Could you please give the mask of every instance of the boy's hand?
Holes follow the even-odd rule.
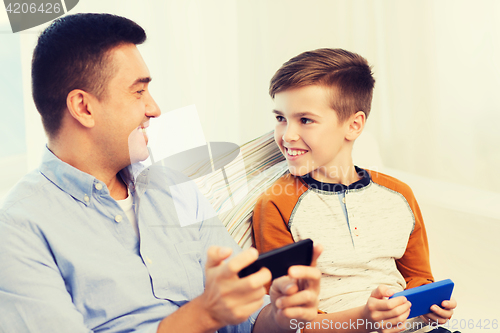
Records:
[[[363,315],[364,319],[373,323],[378,323],[381,328],[378,332],[400,332],[405,330],[405,323],[410,311],[411,304],[404,296],[388,299],[395,292],[382,284],[374,290],[368,300],[363,311]]]
[[[207,318],[207,325],[216,329],[229,325],[236,325],[246,320],[249,316],[260,308],[263,304],[263,298],[266,293],[265,285],[271,281],[272,276],[268,269],[264,268],[255,273],[244,278],[239,278],[238,273],[240,270],[253,262],[258,258],[258,253],[256,249],[252,248],[244,251],[237,255],[229,261],[223,261],[231,255],[232,251],[230,248],[217,247],[213,246],[208,249],[208,258],[206,266],[206,285],[204,293],[199,298],[203,312],[204,313],[200,313],[200,318]]]
[[[421,316],[422,319],[430,324],[436,323],[441,324],[445,324],[452,316],[457,305],[456,299],[452,298],[450,300],[441,302],[441,307],[435,304],[431,307],[432,313],[427,314]]]
[[[317,315],[321,273],[316,267],[316,262],[323,249],[321,245],[315,245],[313,255],[311,266],[291,266],[288,272],[288,275],[275,279],[272,284],[269,292],[271,299],[273,317],[278,325],[282,328],[286,329],[290,329],[290,319],[297,319],[297,322],[308,322],[314,319]]]

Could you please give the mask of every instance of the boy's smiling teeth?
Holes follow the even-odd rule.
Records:
[[[303,154],[307,152],[308,151],[302,150],[294,150],[287,148],[286,149],[287,153],[292,156],[302,155]]]

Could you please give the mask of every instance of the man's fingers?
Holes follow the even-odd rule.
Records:
[[[268,268],[263,267],[257,272],[241,279],[238,283],[241,283],[244,290],[248,290],[250,289],[252,290],[265,287],[264,286],[264,285],[271,281],[272,277],[272,275]],[[265,292],[265,288],[263,289]]]
[[[223,276],[230,277],[238,273],[239,271],[255,261],[258,257],[258,251],[254,248],[250,248],[240,253],[227,262],[227,264],[224,268]]]
[[[289,268],[288,274],[292,279],[296,280],[297,290],[311,289],[315,290],[319,293],[321,273],[316,267],[304,266],[293,266]]]
[[[297,318],[301,318],[301,320],[309,321],[314,320],[317,316],[317,309],[313,308],[295,307],[289,307],[282,309],[278,310],[278,314],[279,313],[286,318],[290,319]]]
[[[316,244],[318,245],[314,245],[313,252],[313,256],[311,265],[312,267],[316,267],[317,263],[317,260],[321,254],[323,250],[323,246],[320,244]]]
[[[317,268],[308,266],[293,266],[289,268],[288,275],[292,278],[297,280],[302,279],[314,280],[318,280],[318,283],[321,277],[321,273]]]
[[[226,259],[230,256],[232,252],[232,248],[213,246],[212,246],[208,249],[207,254],[207,258],[206,269],[218,266],[222,261]]]
[[[251,315],[261,307],[264,303],[264,298],[259,298],[261,299],[251,302],[247,303],[247,304],[232,308],[231,310],[233,313],[233,321],[229,324],[235,325],[240,323],[248,319],[249,316]]]
[[[282,309],[292,307],[298,307],[306,305],[314,305],[315,309],[318,302],[318,297],[316,297],[314,293],[308,290],[304,290],[289,296],[284,296],[279,298],[276,302],[276,308]]]
[[[290,295],[295,293],[299,291],[298,285],[296,280],[291,278],[287,275],[285,275],[273,280],[272,283],[269,293],[271,294],[269,295]]]

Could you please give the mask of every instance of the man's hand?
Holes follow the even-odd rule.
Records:
[[[420,316],[423,320],[430,324],[435,324],[436,322],[439,324],[444,324],[452,317],[455,307],[456,309],[457,303],[453,297],[451,300],[443,301],[440,308],[438,305],[433,305],[431,308],[432,313]]]
[[[263,268],[258,272],[241,279],[238,276],[238,272],[243,268],[255,261],[258,257],[257,249],[251,248],[239,254],[228,261],[223,261],[231,255],[232,251],[230,248],[216,247],[211,247],[208,251],[208,257],[206,267],[206,284],[205,291],[199,298],[203,309],[205,310],[212,322],[212,326],[217,329],[229,325],[236,325],[246,320],[249,316],[260,308],[263,304],[263,298],[266,293],[265,284],[269,282],[272,277],[270,272],[267,268]]]
[[[318,258],[322,251],[322,245],[315,245],[311,266],[291,266],[287,275],[274,280],[269,292],[271,298],[272,308],[272,314],[277,324],[284,329],[290,329],[291,324],[290,319],[297,319],[297,322],[307,322],[313,320],[317,314],[320,285],[321,272],[315,266]]]
[[[381,285],[374,290],[368,300],[363,312],[364,319],[373,323],[379,323],[381,329],[378,331],[383,333],[394,332],[399,332],[405,330],[405,323],[410,311],[411,304],[404,296],[387,299],[394,294],[394,291],[385,286]]]

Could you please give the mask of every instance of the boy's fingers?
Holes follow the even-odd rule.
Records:
[[[387,300],[387,303],[388,307],[392,309],[405,304],[409,307],[411,306],[411,302],[407,301],[406,297],[402,296],[398,296],[400,297],[397,297]],[[407,303],[409,304],[406,304]]]
[[[394,317],[384,320],[384,323],[386,328],[395,327],[397,328],[397,325],[401,322],[400,327],[402,326],[404,329],[404,324],[409,316],[410,310],[408,307],[403,313],[399,314],[395,314]]]
[[[227,262],[227,265],[224,267],[223,274],[226,277],[230,277],[236,274],[244,268],[254,262],[258,257],[258,251],[254,248],[250,248],[240,253]]]
[[[373,298],[373,300],[369,300],[370,306],[371,311],[385,312],[392,311],[386,315],[391,314],[391,317],[397,316],[411,307],[411,303],[407,301],[405,297],[398,297],[390,300],[384,299],[379,299]]]
[[[409,315],[411,308],[411,304],[410,302],[406,302],[398,306],[394,309],[394,316],[396,316],[397,322],[402,322],[400,321],[406,320]]]
[[[383,289],[381,289],[385,286],[378,286],[377,288],[372,291],[370,297],[372,297],[378,299],[382,299],[384,297],[383,294]]]
[[[394,293],[394,291],[388,287],[384,285],[379,285],[377,288],[372,291],[371,296],[372,297],[379,299],[383,299],[385,297],[391,297]]]
[[[446,300],[441,303],[442,308],[446,309],[451,310],[456,308],[457,304],[456,300],[453,298],[449,299],[451,300]]]
[[[453,314],[453,309],[444,309],[436,305],[432,305],[431,308],[432,313],[428,314],[428,316],[434,315],[437,317],[443,318],[446,319],[450,319]]]
[[[425,317],[428,321],[429,324],[434,323],[442,324],[446,323],[447,320],[448,322],[448,318],[442,317],[433,313],[429,313],[425,315]]]
[[[410,311],[409,311],[395,320],[390,322],[392,325],[392,327],[388,329],[383,330],[382,332],[387,333],[392,333],[401,332],[406,330],[406,320],[408,316]],[[384,323],[387,328],[387,322],[384,322]]]
[[[209,268],[218,266],[222,261],[230,256],[232,252],[232,248],[213,246],[212,246],[208,249],[207,254],[207,259],[206,268]]]

